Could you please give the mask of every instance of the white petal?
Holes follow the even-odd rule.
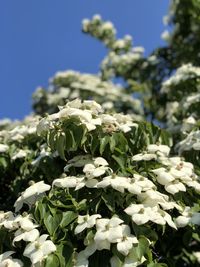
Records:
[[[125,256],[127,256],[129,252],[133,245],[131,242],[123,241],[118,243],[117,242],[117,247],[118,251],[124,255]]]
[[[44,255],[45,256],[55,251],[56,251],[56,247],[52,241],[50,240],[48,240],[44,242],[41,248]]]
[[[94,162],[95,166],[108,166],[108,162],[103,158],[101,157],[97,157]]]
[[[78,234],[83,231],[87,228],[87,222],[84,223],[76,226],[74,233],[77,234]]]
[[[27,242],[32,242],[36,240],[39,236],[39,231],[36,229],[34,229],[28,232],[25,232],[24,235],[23,240]]]

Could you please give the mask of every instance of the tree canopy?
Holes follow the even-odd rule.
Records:
[[[81,73],[70,70],[57,72],[50,80],[48,88],[38,88],[33,95],[33,113],[21,121],[0,120],[0,203],[2,212],[0,214],[0,266],[93,267],[121,267],[144,266],[153,267],[170,266],[199,266],[200,262],[200,134],[199,104],[200,100],[200,0],[172,0],[168,15],[164,17],[164,23],[170,25],[170,32],[166,31],[162,35],[166,42],[166,46],[158,48],[145,58],[143,48],[134,46],[131,36],[127,35],[118,40],[113,22],[103,20],[100,15],[95,15],[90,19],[83,19],[82,32],[100,40],[107,49],[107,55],[102,61],[99,72],[95,74]],[[118,77],[122,82],[117,85]]]

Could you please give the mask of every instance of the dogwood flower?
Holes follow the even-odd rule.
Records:
[[[48,236],[49,235],[44,234],[39,237],[34,241],[28,244],[25,249],[23,255],[31,259],[32,264],[40,263],[51,253],[56,251],[56,247],[52,241],[50,240],[46,240]]]
[[[0,255],[0,266],[3,267],[19,267],[23,266],[23,264],[21,260],[17,259],[14,259],[10,256],[16,252],[12,251],[8,251]]]
[[[84,181],[85,177],[83,176],[78,177],[74,176],[67,176],[67,177],[56,179],[54,180],[52,185],[57,187],[64,188],[73,188],[78,186]],[[85,186],[85,184],[82,185]]]
[[[18,215],[15,219],[15,223],[17,223],[19,227],[26,231],[29,231],[36,228],[37,227],[39,226],[36,223],[35,225],[30,214],[23,213],[25,214],[22,215]]]
[[[9,146],[4,144],[0,144],[0,153],[4,153],[8,151],[7,150],[9,149]]]
[[[139,225],[147,223],[150,219],[151,220],[153,212],[157,211],[157,208],[155,207],[150,207],[143,204],[132,204],[127,208],[126,207],[125,211],[128,215],[132,216],[132,220],[137,224]]]
[[[158,157],[154,154],[140,153],[141,154],[137,154],[134,156],[132,158],[133,161],[140,161],[144,160],[145,161],[149,161],[157,158]]]
[[[169,202],[169,197],[165,194],[161,193],[158,191],[150,189],[145,192],[142,193],[137,196],[138,201],[142,203],[143,204],[147,205],[151,207],[158,205],[159,205],[165,210],[167,210],[175,208],[180,209],[180,207],[177,203],[170,201]]]
[[[46,191],[50,190],[51,186],[44,183],[44,181],[39,181],[41,182],[34,183],[24,191],[21,195],[16,201],[14,204],[15,210],[17,212],[21,209],[24,203],[28,204],[30,206],[34,204],[39,198],[43,196]]]
[[[98,250],[107,249],[109,250],[110,248],[110,243],[116,243],[117,241],[118,240],[122,238],[123,236],[122,228],[120,224],[124,223],[123,222],[122,220],[117,217],[114,217],[114,216],[110,219],[101,218],[103,219],[97,219],[96,223],[96,227],[97,231],[94,237],[94,240],[96,244],[96,246]]]
[[[127,256],[130,250],[132,249],[133,245],[133,244],[137,244],[138,242],[137,238],[135,236],[131,235],[130,227],[127,225],[123,224],[122,226],[121,224],[122,232],[122,236],[121,238],[117,240],[117,250],[124,255]]]
[[[74,167],[81,167],[86,166],[84,165],[91,163],[92,165],[93,161],[91,155],[87,154],[85,155],[78,155],[69,160],[67,165],[64,167],[64,171],[66,172],[70,169],[69,168],[73,166]]]
[[[144,191],[155,188],[155,187],[154,183],[147,178],[143,176],[138,174],[134,174],[133,177],[128,181],[130,182],[127,188],[127,189],[130,193],[138,195],[139,194]]]
[[[195,251],[197,252],[193,252],[193,254],[195,257],[198,263],[200,263],[200,251]]]
[[[29,151],[27,151],[20,149],[17,153],[13,155],[11,159],[14,160],[18,159],[19,158],[23,158],[27,156],[28,152]]]
[[[166,212],[162,210],[157,206],[150,207],[150,206],[142,204],[131,204],[127,209],[126,207],[125,212],[131,216],[132,216],[132,219],[136,224],[141,225],[146,223],[149,221],[151,221],[157,224],[164,225],[166,224],[166,222],[172,227],[176,229],[176,226],[172,220],[170,215]]]
[[[32,242],[36,240],[39,236],[39,231],[37,229],[33,229],[29,231],[26,231],[22,229],[18,229],[15,233],[14,236],[15,236],[13,240],[13,244],[18,241],[23,240],[27,242]]]
[[[88,267],[89,263],[88,259],[90,255],[91,256],[96,250],[96,244],[93,242],[92,241],[90,245],[89,245],[83,250],[79,252],[76,258],[76,262],[74,267]]]
[[[101,176],[102,175],[106,172],[107,169],[108,171],[108,162],[104,159],[100,157],[96,157],[98,158],[95,158],[93,164],[86,164],[84,167],[83,171],[88,179],[92,179],[92,178]]]
[[[114,189],[122,193],[124,193],[124,189],[128,188],[128,187],[130,183],[130,179],[126,177],[122,177],[115,175],[117,174],[112,174],[112,175],[105,177],[104,177],[102,181],[97,184],[97,188],[104,188],[110,186]]]
[[[101,218],[101,215],[97,214],[93,214],[95,215],[86,215],[82,216],[80,215],[77,220],[78,224],[75,229],[75,234],[79,234],[81,232],[85,229],[87,228],[91,228],[96,224],[96,220],[97,218]]]
[[[170,151],[170,147],[169,147],[165,145],[163,145],[151,144],[147,146],[147,150],[149,154],[150,153],[151,155],[151,153],[155,154],[160,155],[168,156]]]
[[[16,217],[14,216],[13,212],[9,211],[8,212],[4,212],[6,213],[2,212],[0,214],[0,226],[6,227],[5,228],[10,230],[14,230],[18,228],[18,225],[16,221],[15,220]]]
[[[186,206],[183,211],[182,211],[180,216],[177,217],[175,222],[178,228],[184,227],[190,223],[198,225],[200,225],[200,213],[198,212],[193,212],[189,206]]]

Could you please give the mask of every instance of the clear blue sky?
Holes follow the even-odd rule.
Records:
[[[126,34],[132,34],[135,46],[144,46],[147,54],[151,52],[156,47],[165,43],[159,38],[164,29],[162,22],[162,17],[168,12],[169,0],[128,0],[124,1],[108,0],[95,1],[93,0],[34,0],[30,1],[24,0],[8,0],[0,2],[0,118],[7,117],[14,119],[16,118],[20,119],[31,112],[31,95],[37,86],[47,86],[49,78],[53,76],[55,72],[59,70],[72,69],[87,72],[94,73],[98,71],[98,67],[106,52],[101,43],[99,43],[81,32],[81,22],[83,18],[90,18],[95,14],[101,14],[104,19],[112,21],[116,26],[119,38]]]

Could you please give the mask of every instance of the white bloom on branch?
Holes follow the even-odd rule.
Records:
[[[0,153],[4,153],[8,151],[9,147],[9,146],[4,144],[0,144]]]
[[[119,225],[123,223],[123,221],[117,217],[113,217],[110,219],[101,218],[103,219],[97,219],[96,223],[96,227],[97,231],[94,237],[95,245],[96,243],[96,248],[99,250],[108,249],[109,251],[110,247],[110,243],[115,243],[120,239],[123,237],[122,227],[123,226]]]
[[[134,177],[130,179],[130,183],[127,188],[130,193],[138,195],[139,194],[144,191],[155,188],[155,187],[154,183],[147,178],[143,176],[138,174],[134,174],[133,176]]]
[[[20,150],[10,158],[13,160],[15,160],[19,158],[25,158],[29,152],[30,151],[26,151],[21,149]]]
[[[122,234],[123,236],[119,239],[117,241],[117,250],[124,255],[127,256],[130,250],[132,249],[133,245],[133,244],[137,244],[138,242],[137,238],[135,236],[131,235],[130,227],[127,225],[123,225],[125,224],[121,225],[122,230]]]
[[[97,184],[97,188],[105,188],[109,186],[110,186],[114,189],[122,193],[124,193],[124,190],[129,187],[130,183],[130,178],[117,176],[116,174],[112,174],[112,175],[105,177],[104,177],[102,181]]]
[[[132,220],[138,225],[141,225],[146,223],[149,221],[151,221],[157,224],[164,225],[167,223],[172,227],[176,229],[176,226],[172,220],[170,215],[166,212],[162,210],[157,206],[153,206],[151,207],[147,205],[141,204],[133,204],[126,208],[125,211],[128,215],[132,216]]]
[[[155,153],[153,154],[168,156],[170,152],[170,147],[166,146],[168,145],[151,144],[147,146],[147,149],[148,153]]]
[[[32,206],[39,198],[43,196],[46,191],[50,190],[51,186],[44,183],[44,181],[39,181],[41,182],[34,183],[24,191],[21,195],[16,201],[14,205],[15,209],[16,212],[20,210],[22,207],[24,203],[29,204],[27,205]]]
[[[190,223],[192,224],[199,225],[200,225],[200,213],[198,212],[191,211],[193,210],[188,206],[187,205],[181,213],[181,215],[176,218],[176,224],[178,228],[184,227]]]
[[[88,179],[92,179],[92,178],[101,176],[102,175],[109,169],[108,164],[108,162],[104,159],[100,157],[99,157],[94,160],[93,164],[86,164],[84,167],[83,171]]]
[[[23,266],[23,264],[21,260],[12,258],[11,255],[15,253],[14,251],[8,251],[0,255],[0,266],[3,267],[19,267]]]
[[[34,241],[28,244],[25,249],[23,255],[31,259],[32,264],[40,263],[51,253],[56,251],[56,247],[52,241],[50,240],[46,240],[48,236],[44,234],[39,237]]]
[[[157,158],[156,154],[139,153],[139,154],[134,155],[132,158],[133,161],[140,161],[144,160],[145,161],[149,161]]]
[[[15,220],[16,217],[14,216],[13,212],[10,211],[6,212],[5,213],[3,212],[0,213],[0,226],[6,227],[5,228],[10,230],[14,230],[18,228],[18,224]]]
[[[13,245],[16,242],[23,240],[27,242],[32,242],[36,240],[39,236],[39,231],[37,229],[33,229],[29,231],[26,231],[22,229],[18,229],[15,233],[14,236],[15,236],[13,240]]]
[[[101,218],[101,215],[97,214],[93,214],[95,215],[86,215],[82,216],[80,215],[77,220],[78,224],[75,229],[75,234],[78,234],[87,228],[92,228],[96,223],[97,218]]]

